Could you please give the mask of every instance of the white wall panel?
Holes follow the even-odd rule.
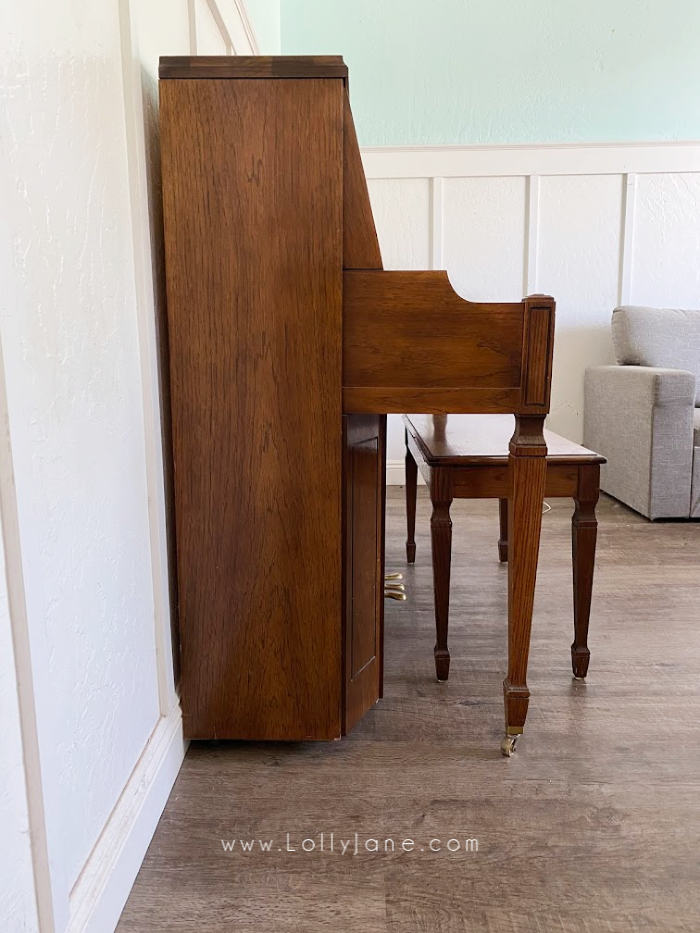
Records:
[[[430,194],[428,179],[387,179],[370,181],[368,185],[371,202],[385,269],[429,269],[430,241]]]
[[[547,426],[579,443],[582,438],[583,394],[583,374],[586,366],[613,362],[610,328],[611,313],[617,302],[619,279],[623,176],[556,176],[540,179],[536,275],[536,291],[555,295],[557,304],[551,412]]]
[[[526,179],[521,177],[445,179],[444,184],[443,221],[443,264],[456,291],[464,297],[474,301],[517,301],[523,297],[525,261],[526,195]]]
[[[635,215],[630,303],[664,307],[700,308],[700,174],[671,173],[638,175]]]

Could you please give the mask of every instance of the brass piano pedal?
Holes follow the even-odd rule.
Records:
[[[391,573],[385,575],[384,597],[400,601],[406,601],[405,587],[404,584],[398,581],[403,580],[403,573]]]

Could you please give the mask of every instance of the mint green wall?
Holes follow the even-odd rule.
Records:
[[[344,0],[281,0],[281,33],[283,54],[342,53],[350,68],[351,98],[362,145],[420,145],[652,140],[700,138],[700,0]]]
[[[245,0],[244,6],[258,43],[260,53],[264,55],[280,54],[280,0]]]

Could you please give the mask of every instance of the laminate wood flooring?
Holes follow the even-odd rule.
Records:
[[[336,933],[560,933],[698,933],[700,922],[700,523],[649,523],[615,501],[602,497],[590,636],[591,664],[586,684],[572,681],[569,648],[573,634],[570,535],[571,503],[557,499],[544,517],[529,678],[532,695],[527,725],[515,758],[502,758],[498,748],[503,726],[502,684],[506,660],[506,567],[498,562],[498,502],[456,501],[451,509],[454,523],[449,683],[435,682],[432,649],[434,643],[428,502],[423,494],[418,500],[416,567],[406,566],[403,490],[390,489],[387,505],[387,570],[405,572],[408,602],[387,601],[385,696],[344,741],[325,744],[192,743],[120,921],[118,933]],[[367,851],[365,843],[376,838],[382,851],[388,838],[394,839],[395,852]],[[478,839],[478,851],[465,851],[467,839]],[[460,851],[446,851],[449,839],[459,840]],[[221,840],[236,840],[233,851],[224,852]],[[304,838],[315,842],[313,853],[301,849]],[[399,851],[405,839],[413,840],[413,851]],[[254,843],[251,851],[241,851],[240,840]],[[440,839],[441,851],[429,851],[433,839]]]

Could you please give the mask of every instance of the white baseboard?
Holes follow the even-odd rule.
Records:
[[[386,479],[387,486],[400,486],[405,484],[405,468],[404,459],[398,460],[387,460]]]
[[[387,462],[386,482],[388,486],[403,486],[405,483],[405,463],[404,459],[399,459],[393,460],[389,459]],[[418,485],[426,485],[420,473],[418,475]]]
[[[66,933],[113,933],[182,763],[187,746],[183,738],[181,711],[179,705],[158,722],[107,823],[70,895],[70,919]]]

